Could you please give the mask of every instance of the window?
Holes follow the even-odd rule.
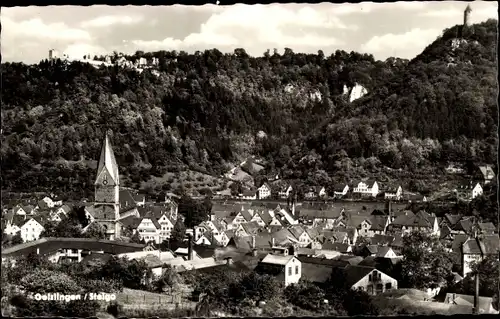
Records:
[[[288,269],[288,275],[291,276],[292,276],[292,269],[291,265]]]
[[[299,273],[299,266],[295,266],[295,274],[298,275]]]
[[[378,272],[377,271],[373,271],[373,276],[372,276],[374,281],[378,279]]]
[[[376,287],[376,293],[379,294],[383,292],[383,284],[377,284]]]
[[[368,294],[373,294],[373,285],[369,285],[368,284],[367,289]]]
[[[370,273],[369,278],[370,283],[372,280],[372,275]]]
[[[393,289],[392,288],[392,284],[390,283],[386,283],[385,288],[387,290]]]

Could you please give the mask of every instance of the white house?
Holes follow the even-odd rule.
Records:
[[[257,198],[257,192],[252,190],[245,190],[238,196],[242,199],[247,200],[256,200]]]
[[[480,184],[481,183],[476,183],[475,185],[471,183],[467,185],[463,185],[456,189],[455,191],[459,197],[460,197],[467,200],[473,199],[483,194],[483,189]]]
[[[390,188],[385,191],[384,196],[385,199],[399,200],[401,199],[403,195],[403,191],[401,186],[397,186],[396,188]]]
[[[377,182],[376,181],[372,181],[368,180],[370,181],[362,181],[357,184],[353,189],[353,193],[361,194],[362,195],[375,197],[378,195],[379,191],[379,187]]]
[[[13,213],[16,215],[24,215],[24,216],[28,214],[29,214],[29,212],[25,212],[27,211],[20,205],[18,205],[13,208]]]
[[[288,187],[284,187],[284,188],[280,190],[278,194],[280,198],[284,199],[288,198],[293,190],[292,186],[290,184]]]
[[[174,228],[175,221],[167,217],[167,214],[163,214],[158,220],[158,223],[160,226],[159,241],[160,243],[164,241],[169,239]]]
[[[298,226],[294,226],[289,229],[290,233],[294,236],[299,246],[304,247],[308,246],[312,241],[312,239],[308,233],[302,226],[296,225]]]
[[[271,195],[271,188],[267,183],[263,183],[257,190],[258,194],[258,198],[261,199],[269,198]]]
[[[363,266],[359,266],[347,265],[344,270],[346,277],[347,282],[350,287],[355,290],[357,289],[365,291],[370,295],[377,295],[389,290],[398,288],[398,284],[397,280],[378,270],[372,267]]]
[[[41,200],[44,201],[50,209],[51,208],[52,208],[56,206],[56,203],[49,197],[45,197]]]
[[[472,197],[473,199],[477,197],[482,195],[483,193],[483,189],[480,184],[481,183],[477,183],[472,190]]]
[[[22,225],[20,230],[21,232],[21,237],[23,240],[25,242],[37,240],[40,238],[40,234],[44,231],[44,227],[37,220],[33,218],[31,218],[23,225]]]
[[[269,272],[274,274],[279,271],[278,279],[284,282],[285,286],[298,283],[300,279],[302,274],[301,270],[301,262],[294,256],[285,256],[269,254],[264,257],[264,258],[259,264],[259,271],[266,273],[269,269]]]
[[[334,196],[338,198],[340,198],[344,196],[348,193],[349,189],[349,186],[346,184],[338,184],[334,186]]]
[[[309,199],[318,198],[316,197],[321,198],[326,196],[326,191],[324,187],[320,186],[313,186],[315,187],[311,187],[305,194],[305,198]]]
[[[14,236],[15,235],[22,229],[17,225],[13,223],[7,221],[6,226],[3,232],[8,235]]]
[[[157,220],[153,218],[142,218],[141,223],[137,226],[137,230],[139,234],[140,239],[142,239],[147,242],[152,241],[157,244],[161,243],[160,242],[160,233],[161,227]]]

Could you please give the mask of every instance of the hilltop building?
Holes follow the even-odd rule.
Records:
[[[472,10],[470,6],[471,5],[467,5],[467,6],[464,12],[464,24],[463,22],[464,27],[469,27],[471,24],[471,14]]]

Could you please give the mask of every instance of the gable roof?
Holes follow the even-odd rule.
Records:
[[[136,206],[136,202],[130,190],[126,189],[120,189],[119,192],[119,198],[120,206],[122,209]]]
[[[346,253],[349,252],[350,245],[348,244],[340,243],[338,242],[334,243],[327,241],[322,245],[322,249],[324,250],[328,250],[337,251],[342,253]]]
[[[254,222],[241,223],[240,226],[244,229],[246,233],[251,234],[255,234],[260,227],[260,226],[257,222],[253,221]]]
[[[464,254],[483,254],[481,255],[497,254],[500,250],[500,240],[498,235],[485,235],[478,238],[477,239],[473,238],[466,240],[462,246],[462,250]]]
[[[261,210],[257,210],[256,213],[262,220],[266,225],[269,225],[273,219],[274,218],[270,215],[268,211]]]
[[[351,286],[355,284],[370,273],[376,268],[367,266],[352,265],[347,265],[344,269],[345,281],[348,286]]]
[[[252,213],[248,212],[250,211],[244,210],[240,212],[241,214],[247,222],[250,222],[253,217]]]
[[[295,239],[299,240],[300,236],[305,232],[304,228],[299,225],[295,225],[297,226],[293,226],[288,229],[291,234],[295,237]]]
[[[377,249],[376,256],[379,257],[385,257],[385,256],[388,252],[392,250],[393,249],[387,246],[383,246],[379,247],[377,245]]]
[[[288,264],[294,257],[293,255],[285,256],[269,254],[260,262],[263,263],[279,265],[283,265],[281,266]]]
[[[136,229],[140,224],[142,220],[142,218],[131,215],[132,216],[128,216],[119,220],[120,223],[127,227],[129,227],[132,229]]]
[[[482,231],[495,232],[496,230],[496,228],[492,222],[488,222],[484,223],[478,223],[479,229]]]

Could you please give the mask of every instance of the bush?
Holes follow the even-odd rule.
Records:
[[[123,306],[117,302],[116,301],[112,301],[107,307],[107,313],[113,315],[114,317],[118,317],[119,315],[123,314]]]

